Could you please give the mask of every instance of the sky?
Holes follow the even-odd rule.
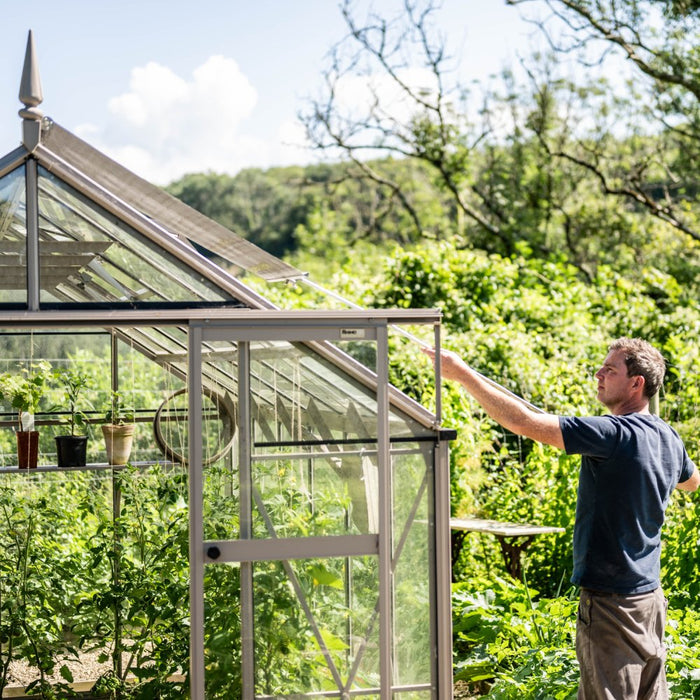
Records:
[[[3,8],[3,41],[0,45],[0,155],[13,150],[21,141],[19,89],[28,33],[32,29],[43,90],[42,112],[59,124],[146,179],[163,186],[190,172],[211,172],[233,174],[246,167],[267,167],[313,163],[319,156],[303,146],[303,131],[296,117],[322,89],[322,73],[328,51],[347,31],[337,0],[31,0],[6,2]],[[520,9],[507,6],[504,0],[442,0],[441,25],[449,29],[447,40],[460,60],[464,80],[482,80],[515,62],[519,53],[527,52],[534,28],[520,17]],[[394,12],[396,0],[371,0],[374,10]]]

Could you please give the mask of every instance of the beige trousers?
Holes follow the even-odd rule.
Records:
[[[669,698],[665,672],[665,657],[664,634],[667,602],[660,587],[650,593],[627,595],[610,594],[581,589],[578,617],[576,647],[581,674],[577,700],[665,700]]]

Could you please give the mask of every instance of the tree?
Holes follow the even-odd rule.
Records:
[[[692,0],[544,0],[551,13],[546,19],[532,20],[539,26],[557,57],[573,57],[588,70],[592,67],[619,69],[622,62],[632,68],[628,86],[609,86],[604,100],[597,96],[598,108],[594,112],[590,98],[584,107],[594,116],[596,139],[582,133],[568,143],[557,142],[538,131],[543,146],[552,157],[566,160],[591,173],[597,179],[603,193],[627,200],[695,239],[700,241],[700,227],[695,202],[698,189],[698,157],[700,153],[700,49],[700,22],[699,3]],[[630,148],[623,159],[614,144],[622,126]],[[511,5],[527,6],[533,0],[506,0]]]
[[[303,179],[303,168],[287,168],[264,171],[257,169],[245,169],[233,176],[213,173],[187,175],[167,187],[168,191],[192,207],[273,254],[280,256],[295,248],[294,232],[297,226],[305,222],[308,205],[304,191],[297,184]]]
[[[562,57],[582,50],[581,61],[591,60],[593,35],[580,35],[568,45],[562,42],[580,26],[565,18],[562,10],[552,16],[569,32],[559,36],[547,22],[539,22],[553,46],[550,54],[523,61],[530,83],[520,86],[511,73],[505,73],[500,85],[486,87],[479,96],[449,78],[455,65],[438,25],[438,4],[432,0],[405,0],[402,13],[390,20],[370,12],[363,21],[358,20],[353,0],[345,0],[341,8],[349,30],[347,37],[333,47],[325,77],[326,91],[303,117],[311,140],[319,150],[342,155],[353,165],[353,174],[387,188],[407,210],[420,236],[435,235],[399,181],[375,170],[368,158],[379,152],[426,163],[453,205],[451,232],[466,246],[476,246],[508,256],[524,249],[541,256],[565,255],[591,279],[597,264],[609,254],[638,259],[670,228],[700,238],[694,200],[697,144],[697,119],[693,77],[653,83],[651,72],[658,72],[657,81],[667,75],[682,52],[682,30],[695,22],[693,14],[678,14],[682,3],[662,4],[668,15],[660,15],[668,39],[654,54],[646,53],[639,63],[648,67],[647,82],[631,84],[623,94],[599,72],[584,84],[562,76]],[[570,10],[604,6],[603,2],[548,1],[550,9],[560,5]],[[347,101],[343,95],[359,82],[365,86],[365,100]],[[640,32],[649,28],[640,24],[633,8],[643,4],[628,0],[627,26],[636,21]],[[695,46],[686,47],[684,67],[693,67]],[[648,92],[662,83],[666,89]],[[644,218],[653,215],[662,225]],[[609,227],[612,236],[600,235]],[[532,0],[512,0],[514,5]]]
[[[348,36],[331,49],[330,65],[324,72],[326,97],[313,102],[309,113],[302,116],[309,138],[316,148],[345,156],[355,167],[353,175],[379,183],[396,197],[409,214],[417,232],[422,236],[430,235],[420,213],[397,181],[373,167],[368,156],[372,154],[392,154],[402,158],[413,158],[433,166],[443,187],[451,194],[460,214],[456,219],[456,234],[460,235],[462,216],[472,220],[510,247],[512,243],[495,222],[480,208],[478,192],[470,189],[470,153],[483,134],[473,134],[470,142],[468,124],[464,123],[464,112],[457,109],[461,97],[445,86],[443,76],[450,61],[445,51],[443,38],[435,31],[434,18],[436,7],[433,2],[417,3],[405,0],[403,14],[389,21],[372,12],[363,24],[355,20],[352,0],[344,0],[341,10],[349,30]],[[361,78],[366,90],[364,104],[343,105],[342,90],[357,77]],[[413,58],[419,56],[420,72],[416,75]]]
[[[408,211],[399,205],[392,192],[376,181],[354,177],[351,165],[343,163],[324,164],[299,167],[243,170],[234,176],[212,173],[187,175],[168,186],[168,191],[189,205],[271,253],[278,256],[292,254],[301,246],[325,259],[332,255],[331,246],[345,248],[338,254],[347,255],[347,250],[360,240],[376,245],[394,241],[403,245],[419,240]],[[396,182],[405,198],[409,199],[435,237],[443,236],[448,219],[448,204],[436,186],[427,166],[419,162],[386,158],[366,164],[383,178]]]

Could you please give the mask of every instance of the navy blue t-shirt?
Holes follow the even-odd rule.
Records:
[[[622,594],[632,594],[652,591],[660,585],[661,529],[667,504],[675,485],[692,477],[694,467],[678,434],[658,416],[633,413],[620,416],[610,415],[595,417],[560,417],[560,425],[567,454],[582,454],[574,534],[574,565],[572,582],[586,588]]]

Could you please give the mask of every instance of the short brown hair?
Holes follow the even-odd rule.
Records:
[[[622,351],[629,376],[642,376],[645,381],[644,395],[648,398],[653,397],[661,388],[665,374],[666,368],[665,360],[661,353],[649,343],[643,339],[622,337],[612,342],[607,351]]]

